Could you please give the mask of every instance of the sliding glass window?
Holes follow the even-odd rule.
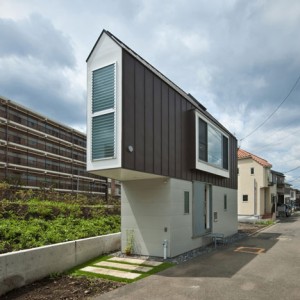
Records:
[[[203,161],[209,164],[222,169],[228,170],[228,138],[219,130],[199,117],[198,118],[198,157],[199,161]]]

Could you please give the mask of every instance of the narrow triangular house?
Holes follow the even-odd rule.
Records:
[[[121,208],[122,252],[129,248],[135,254],[173,257],[211,242],[210,233],[222,233],[226,236],[237,233],[237,142],[235,137],[215,119],[207,111],[192,95],[186,93],[108,31],[104,29],[87,59],[87,169],[93,173],[122,181]]]

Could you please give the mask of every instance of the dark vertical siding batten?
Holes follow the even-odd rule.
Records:
[[[129,145],[135,147],[134,127],[135,129],[135,116],[134,112],[135,108],[134,101],[135,97],[134,90],[135,83],[134,82],[134,59],[127,52],[123,51],[123,66],[122,70],[123,88],[123,92],[122,96],[123,100],[123,108],[122,115],[123,113],[122,123],[123,129],[127,129],[122,131],[123,136],[122,140],[123,146],[122,155],[122,167],[130,169],[134,169],[134,153],[130,153],[127,149]]]
[[[153,91],[154,97],[154,173],[157,174],[161,174],[162,165],[161,154],[161,149],[162,149],[161,145],[162,141],[161,134],[161,121],[162,123],[161,116],[161,80],[156,76],[154,76],[154,93]]]
[[[188,102],[186,102],[186,111],[187,109],[186,116],[186,126],[184,130],[184,134],[186,137],[186,144],[185,149],[186,147],[187,171],[187,180],[192,180],[192,165],[194,161],[195,155],[195,127],[194,122],[195,124],[194,117],[194,112],[191,110],[193,109],[192,105]]]
[[[169,101],[168,86],[164,83],[162,83],[162,175],[168,176],[169,172]]]
[[[136,61],[135,66],[135,120],[136,124],[135,129],[135,164],[136,170],[141,171],[145,171],[145,148],[144,150],[145,142],[145,130],[144,123],[145,125],[144,115],[145,103],[144,92],[145,88],[144,75],[144,66],[140,63]]]
[[[176,114],[175,129],[176,133],[175,140],[175,145],[176,153],[175,151],[176,161],[175,166],[176,172],[176,176],[177,178],[181,178],[181,151],[183,144],[182,145],[181,134],[182,125],[181,122],[182,117],[181,104],[181,97],[180,95],[176,93],[175,106]]]
[[[153,75],[149,70],[145,69],[145,171],[151,173],[153,173],[154,169],[154,145],[153,141],[154,133],[154,125],[153,118],[154,114],[153,109]]]
[[[174,177],[175,177],[176,173],[175,172],[175,94],[173,90],[174,89],[169,88],[169,176]]]

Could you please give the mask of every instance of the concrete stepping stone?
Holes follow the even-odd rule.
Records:
[[[99,274],[103,275],[107,275],[115,277],[123,278],[128,279],[135,279],[140,276],[142,275],[137,273],[132,273],[123,271],[108,269],[103,268],[99,267],[94,267],[88,266],[81,269],[80,270],[82,271]]]
[[[115,261],[127,263],[137,264],[141,264],[149,266],[158,266],[162,264],[162,262],[151,261],[147,260],[132,258],[131,258],[113,257],[107,260],[111,261]]]
[[[95,264],[96,265],[102,267],[112,267],[120,269],[130,270],[131,271],[144,272],[148,272],[152,270],[153,269],[152,267],[138,266],[126,264],[123,263],[123,264],[115,262],[103,261],[100,262]]]

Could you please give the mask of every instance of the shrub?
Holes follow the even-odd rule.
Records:
[[[73,204],[61,202],[45,200],[40,200],[36,198],[25,201],[18,200],[13,202],[8,200],[4,200],[0,202],[0,215],[1,219],[0,226],[0,253],[4,253],[10,251],[24,249],[84,238],[118,232],[120,231],[120,214],[111,214],[109,210],[100,205],[93,206],[89,205],[82,206],[78,204]]]

